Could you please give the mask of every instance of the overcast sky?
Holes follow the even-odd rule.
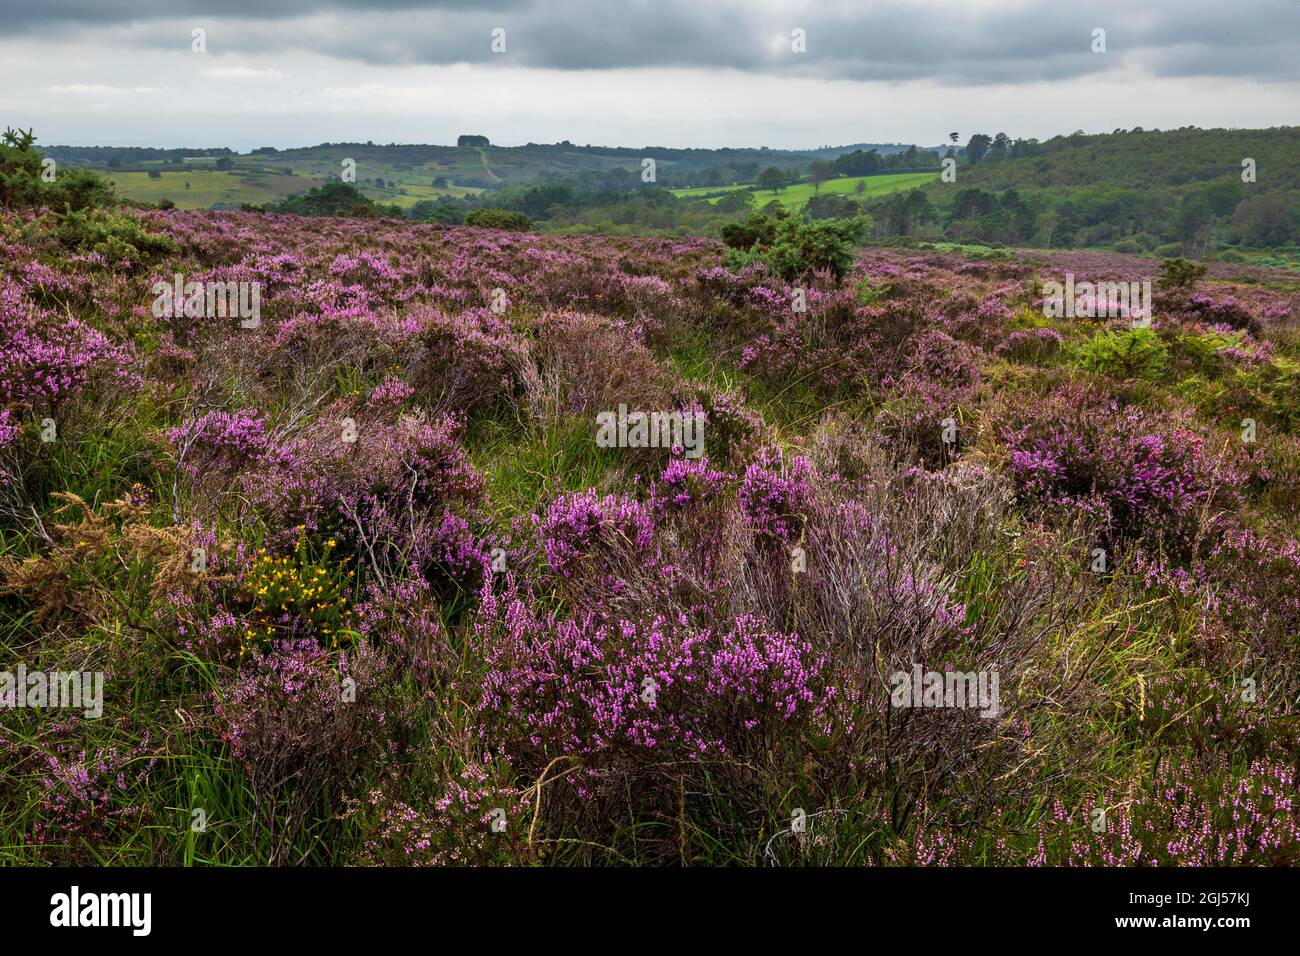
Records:
[[[459,133],[482,133],[501,145],[563,141],[609,145],[813,147],[861,142],[943,142],[950,131],[1047,137],[1077,129],[1300,126],[1300,0],[832,0],[800,3],[763,0],[244,0],[222,3],[165,0],[0,0],[0,122],[35,129],[40,144],[286,147],[337,141],[451,143]],[[193,30],[206,30],[206,52],[194,52]],[[1105,29],[1105,52],[1093,52],[1095,29]],[[504,52],[493,52],[493,30],[504,30]],[[792,50],[796,30],[804,32],[806,51]]]

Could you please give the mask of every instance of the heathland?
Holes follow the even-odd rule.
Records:
[[[6,703],[0,717],[0,860],[13,864],[1292,864],[1300,862],[1296,785],[1300,607],[1300,286],[1292,270],[1084,251],[866,245],[872,220],[737,215],[723,244],[711,238],[573,235],[421,223],[393,217],[118,208],[96,179],[64,173],[47,185],[30,141],[10,137],[0,163],[0,669],[103,674],[103,716]],[[599,417],[622,408],[703,418],[701,457],[633,441],[597,442]],[[1078,302],[1067,318],[1044,306],[1044,286],[1072,282],[1152,283],[1151,315]],[[995,710],[890,693],[913,673],[965,674],[998,688]],[[258,290],[255,309],[208,311],[213,284]],[[200,291],[191,309],[158,307],[177,281]]]

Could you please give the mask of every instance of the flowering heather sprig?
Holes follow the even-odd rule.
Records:
[[[1239,503],[1244,475],[1221,455],[1208,448],[1204,436],[1179,420],[1160,420],[1136,406],[1120,408],[1117,403],[1081,386],[1065,385],[1038,402],[1011,408],[999,432],[1010,451],[1009,471],[1023,498],[1050,504],[1075,506],[1100,519],[1110,535],[1117,537],[1166,536],[1171,544],[1184,546],[1191,542],[1207,504],[1229,509]]]
[[[233,475],[243,468],[255,466],[263,461],[271,447],[262,417],[256,409],[246,408],[230,412],[222,410],[210,411],[168,431],[167,439],[178,455],[179,467],[192,477],[212,471]]]
[[[813,470],[810,460],[796,455],[787,464],[780,449],[769,445],[747,468],[739,490],[738,499],[743,513],[750,526],[758,533],[772,536],[786,542],[797,540],[812,501],[812,482]]]
[[[1056,353],[1063,344],[1063,339],[1059,332],[1049,328],[1033,328],[1013,331],[1000,342],[995,350],[997,354],[1020,361],[1035,361]]]
[[[821,679],[822,664],[806,641],[768,629],[754,618],[742,617],[721,633],[695,627],[684,617],[603,623],[592,612],[565,617],[543,613],[515,592],[499,596],[486,593],[474,626],[474,648],[486,664],[476,707],[485,736],[506,742],[506,751],[516,756],[545,753],[583,755],[589,767],[646,763],[639,771],[649,772],[656,753],[692,759],[750,749],[750,731],[772,732],[781,723],[796,727],[820,714],[834,693]]]
[[[820,715],[834,689],[817,688],[818,681],[826,662],[814,654],[811,644],[794,634],[785,634],[765,628],[762,622],[749,614],[736,617],[733,629],[722,637],[721,645],[712,654],[706,688],[710,693],[737,701],[743,727],[748,730],[765,723],[770,719],[792,719],[804,710]]]
[[[647,551],[652,543],[654,528],[653,518],[646,506],[635,499],[617,495],[601,497],[592,488],[586,491],[562,495],[553,502],[542,516],[534,516],[533,521],[545,556],[552,570],[565,577],[572,577],[578,563],[584,558],[598,553],[601,546],[617,536],[641,553]]]
[[[725,493],[734,476],[710,467],[708,458],[690,459],[683,457],[673,457],[652,487],[651,502],[657,518],[671,512],[685,511],[704,503],[715,501]]]
[[[39,749],[34,751],[28,741],[17,741],[0,734],[0,755],[18,760],[8,763],[8,772],[15,773],[30,760],[40,781],[40,806],[29,837],[32,845],[46,845],[39,851],[42,857],[61,863],[91,863],[93,850],[103,844],[124,826],[136,825],[147,815],[147,808],[129,803],[129,791],[147,785],[158,758],[146,757],[151,747],[147,733],[136,746],[124,750],[114,745],[88,750],[75,740],[83,730],[80,718],[71,717],[46,726],[38,736]]]
[[[399,377],[390,374],[377,386],[373,389],[369,397],[368,402],[370,409],[376,413],[381,415],[388,411],[400,409],[415,393],[415,389]]]

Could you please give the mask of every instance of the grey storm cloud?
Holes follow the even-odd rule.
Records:
[[[1231,5],[1211,0],[1103,0],[1085,5],[1059,0],[1007,0],[1002,4],[887,0],[880,2],[773,3],[760,0],[455,0],[237,0],[218,4],[176,0],[150,3],[139,0],[0,0],[0,34],[49,38],[110,29],[115,43],[173,49],[192,24],[209,29],[210,49],[260,55],[302,51],[370,65],[490,63],[558,70],[693,68],[850,80],[903,81],[929,78],[944,83],[985,84],[1063,80],[1134,66],[1155,75],[1295,80],[1300,59],[1300,4],[1292,0],[1259,0]],[[491,52],[490,30],[506,29],[506,55]],[[807,52],[792,52],[789,37],[795,27],[806,31]],[[1106,53],[1092,52],[1092,30],[1106,29]]]

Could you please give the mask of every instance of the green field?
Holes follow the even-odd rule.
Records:
[[[342,146],[302,156],[238,157],[230,170],[217,170],[213,158],[188,159],[183,166],[144,162],[145,171],[107,171],[122,196],[126,199],[151,204],[166,198],[182,209],[232,208],[244,203],[260,205],[278,202],[295,193],[301,193],[339,176],[342,162],[332,153],[357,152]],[[501,158],[519,159],[507,150],[476,149],[459,151],[473,157],[473,165],[463,156],[455,163],[435,159],[416,164],[376,162],[374,158],[358,161],[356,187],[377,203],[407,208],[421,200],[435,200],[446,195],[455,198],[482,193],[482,187],[457,184],[472,176],[502,181],[497,172]],[[914,187],[936,179],[932,173],[903,173],[828,180],[820,190],[865,199]],[[774,198],[790,211],[800,209],[815,193],[812,184],[803,181],[777,191],[755,190],[755,198],[760,207]],[[739,185],[671,190],[678,197],[708,196],[712,203],[721,193],[749,187]],[[441,176],[450,181],[448,187],[433,187],[432,180]],[[158,170],[160,178],[150,178],[149,167]]]
[[[936,179],[937,173],[900,173],[865,177],[852,177],[829,180],[821,185],[822,192],[848,195],[853,198],[870,198],[918,186]],[[786,209],[792,211],[801,207],[816,194],[811,183],[802,182],[781,189],[774,194],[769,190],[755,190],[755,196],[759,205],[764,205],[774,197]],[[701,196],[747,188],[739,185],[728,187],[703,187],[673,190],[674,194],[680,197]],[[859,183],[865,184],[862,192],[855,192]],[[709,202],[716,202],[718,196],[712,196]]]
[[[219,205],[231,207],[244,203],[261,205],[280,201],[294,193],[302,193],[339,175],[339,166],[328,162],[298,163],[237,161],[232,170],[216,170],[211,159],[188,160],[183,167],[147,163],[142,165],[155,167],[161,176],[152,179],[147,171],[108,172],[120,195],[129,200],[148,203],[169,199],[180,209],[205,209]],[[435,200],[443,196],[459,197],[480,192],[480,188],[451,185],[445,188],[432,187],[432,178],[448,173],[433,163],[425,167],[410,168],[359,166],[356,184],[361,191],[378,203],[406,208],[423,199]],[[374,180],[383,179],[386,185],[380,188]]]
[[[119,193],[127,199],[152,204],[163,198],[170,199],[181,209],[209,208],[216,204],[263,203],[279,201],[291,193],[305,191],[317,183],[302,177],[259,173],[239,170],[220,171],[197,168],[169,169],[160,172],[160,178],[152,179],[147,172],[113,172],[110,176]]]

